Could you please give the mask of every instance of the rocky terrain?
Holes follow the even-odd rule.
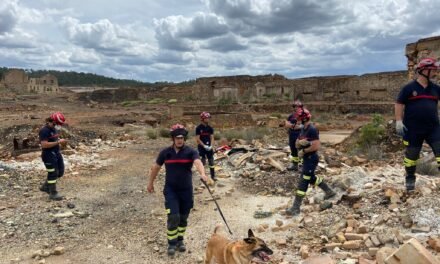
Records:
[[[163,207],[163,170],[156,185],[156,194],[146,194],[147,173],[160,149],[170,144],[170,139],[160,136],[161,131],[176,120],[169,119],[163,107],[146,108],[141,106],[127,107],[117,104],[83,103],[72,100],[67,94],[51,98],[39,97],[33,99],[16,97],[3,98],[0,105],[0,263],[203,263],[206,244],[215,226],[223,222],[210,195],[194,174],[195,204],[187,231],[187,251],[171,259],[166,256],[166,217]],[[275,251],[269,263],[345,263],[416,263],[395,260],[416,257],[424,263],[438,263],[440,259],[440,205],[438,197],[440,190],[440,178],[427,169],[419,170],[416,192],[408,196],[404,190],[403,150],[398,137],[394,136],[390,122],[378,148],[368,153],[357,152],[352,149],[359,135],[359,127],[372,119],[367,115],[339,116],[331,127],[323,122],[319,125],[322,138],[329,139],[323,144],[318,172],[339,194],[330,201],[323,201],[323,193],[317,188],[310,188],[299,217],[292,218],[285,215],[285,209],[291,205],[299,174],[287,171],[288,159],[287,137],[283,129],[272,128],[262,137],[251,140],[237,138],[228,142],[236,153],[216,153],[216,168],[219,181],[211,187],[233,233],[230,239],[242,239],[250,227]],[[46,116],[54,110],[61,110],[67,117],[70,126],[63,129],[63,137],[70,140],[63,152],[66,164],[66,175],[60,180],[59,191],[66,199],[53,203],[37,188],[45,176],[36,135]],[[433,158],[429,147],[424,147],[421,160],[429,165]],[[332,136],[348,129],[353,132],[345,135],[343,142],[333,142]],[[268,120],[257,124],[264,127],[274,122],[268,113]],[[195,123],[186,117],[186,126],[193,127]],[[192,138],[187,144],[194,145]]]

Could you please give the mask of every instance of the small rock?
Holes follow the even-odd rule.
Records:
[[[60,246],[59,247],[55,247],[53,253],[55,255],[61,255],[65,253],[65,248]]]

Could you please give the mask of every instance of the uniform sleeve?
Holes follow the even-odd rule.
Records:
[[[164,150],[160,152],[156,160],[156,163],[161,166],[164,164],[165,160],[165,152]]]
[[[308,139],[310,141],[319,140],[319,133],[318,129],[314,128],[315,129],[311,129],[309,132]]]
[[[48,130],[43,128],[43,130],[42,128],[39,132],[39,136],[40,142],[43,141],[48,141],[50,136],[50,134]]]
[[[191,159],[193,160],[200,159],[198,151],[194,150],[192,150],[191,157],[192,155]]]
[[[195,135],[200,135],[201,132],[199,131],[201,130],[199,125],[198,127],[197,125],[195,133],[197,134]]]
[[[293,115],[292,114],[288,116],[286,120],[289,121],[290,121]]]
[[[396,102],[400,104],[406,104],[410,95],[410,91],[407,87],[409,86],[404,86],[399,93],[397,97],[397,98]]]

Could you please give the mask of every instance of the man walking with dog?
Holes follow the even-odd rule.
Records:
[[[439,170],[440,170],[440,126],[438,114],[438,102],[440,94],[440,87],[431,81],[437,74],[439,68],[439,64],[434,58],[424,58],[417,64],[416,68],[417,78],[402,88],[397,98],[395,105],[396,130],[399,135],[403,137],[403,142],[406,147],[404,160],[404,164],[406,173],[405,182],[407,192],[414,191],[416,182],[416,164],[424,141],[425,139],[434,152]]]
[[[196,128],[195,135],[196,133],[196,142],[198,145],[198,151],[202,162],[205,167],[206,163],[206,160],[208,160],[211,178],[212,180],[217,181],[215,176],[214,155],[214,148],[213,150],[214,142],[214,129],[209,125],[209,121],[211,117],[210,113],[206,112],[202,112],[200,115],[201,123]]]
[[[170,134],[173,142],[172,146],[166,148],[161,151],[158,156],[155,163],[150,170],[150,175],[147,190],[150,194],[154,192],[154,182],[163,164],[165,164],[166,173],[163,193],[165,197],[165,206],[167,213],[167,232],[168,248],[167,252],[169,256],[174,256],[176,251],[182,252],[186,251],[184,240],[184,236],[188,223],[188,218],[194,203],[193,200],[192,167],[194,164],[201,177],[201,180],[207,182],[208,178],[206,177],[204,168],[197,151],[185,144],[188,132],[183,125],[176,124],[171,127]]]
[[[306,194],[309,184],[312,184],[322,189],[325,193],[324,199],[330,199],[337,194],[324,182],[323,178],[315,175],[315,171],[319,161],[319,158],[317,152],[320,147],[319,132],[311,122],[311,113],[306,109],[301,109],[298,113],[298,119],[304,125],[296,142],[296,146],[299,150],[298,153],[298,157],[303,159],[303,166],[300,180],[297,189],[293,205],[292,207],[286,210],[287,215],[295,216],[300,214],[300,208],[302,201]]]
[[[303,109],[303,105],[301,101],[297,100],[295,100],[292,105],[293,109],[293,111],[288,117],[284,124],[285,127],[288,128],[289,141],[289,145],[291,152],[290,158],[291,164],[287,169],[287,170],[294,171],[298,171],[298,165],[300,161],[300,159],[298,156],[298,150],[295,145],[295,143],[299,135],[301,130],[301,126],[300,121],[299,123],[297,119],[297,115]]]

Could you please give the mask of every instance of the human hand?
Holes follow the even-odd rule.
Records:
[[[152,184],[148,184],[147,189],[147,190],[149,193],[153,193],[154,191],[154,185]]]
[[[299,152],[298,150],[298,156],[301,160],[303,158],[304,154],[305,154],[303,149],[302,148]]]
[[[399,121],[396,121],[396,131],[398,135],[403,136],[404,136],[404,135],[407,130],[406,126],[405,126],[401,120],[397,120]]]

